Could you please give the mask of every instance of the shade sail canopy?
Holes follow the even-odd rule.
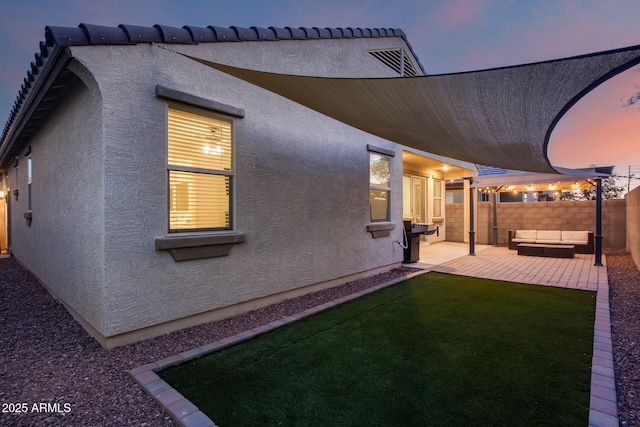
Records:
[[[190,56],[189,58],[273,92],[356,128],[391,141],[431,153],[465,161],[510,169],[544,173],[558,173],[547,158],[547,147],[552,130],[565,112],[588,92],[604,81],[640,62],[640,46],[626,48],[556,60],[509,67],[453,74],[390,78],[331,78],[278,74],[233,67]]]

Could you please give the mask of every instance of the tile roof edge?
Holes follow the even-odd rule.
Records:
[[[1,153],[25,100],[29,95],[34,82],[48,61],[54,47],[105,45],[130,45],[140,43],[191,44],[248,41],[310,40],[358,38],[401,37],[407,45],[421,70],[426,75],[425,70],[403,31],[398,28],[361,28],[279,27],[262,28],[253,26],[249,28],[233,26],[227,28],[211,26],[205,28],[188,26],[180,28],[157,24],[151,27],[120,24],[116,27],[82,23],[77,27],[45,26],[45,41],[40,43],[40,52],[35,54],[35,59],[23,83],[0,136],[0,153]]]

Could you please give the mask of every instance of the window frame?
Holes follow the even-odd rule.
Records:
[[[445,189],[445,183],[443,179],[433,178],[433,207],[432,218],[443,218],[443,198],[442,194]],[[440,190],[436,195],[436,183]]]
[[[392,174],[391,171],[392,167],[391,156],[387,154],[369,150],[369,219],[371,223],[390,222],[391,220],[391,178]],[[373,155],[385,160],[388,164],[389,181],[387,186],[372,183],[372,170],[371,166],[373,159]],[[371,201],[372,191],[380,191],[386,193],[386,214],[384,219],[373,219],[373,211]]]
[[[371,233],[372,238],[376,239],[389,237],[391,233],[395,228],[396,225],[391,221],[391,212],[388,213],[389,219],[388,221],[383,221],[369,222],[366,227],[367,232]],[[396,155],[395,150],[375,146],[371,144],[367,144],[367,151],[370,153],[376,153],[388,156],[390,161],[389,180],[389,184],[391,187],[393,162],[391,161]],[[370,201],[371,193],[371,158],[369,155],[368,158],[369,192],[368,202],[369,210],[369,220],[371,220],[371,205]],[[391,190],[388,197],[388,204],[390,210],[391,208]]]
[[[33,167],[32,156],[28,154],[27,161],[27,211],[32,211],[32,191],[33,171]]]
[[[166,192],[167,234],[175,236],[193,234],[222,234],[236,232],[236,204],[235,200],[236,188],[235,172],[236,168],[236,135],[237,123],[235,118],[204,107],[168,100],[166,104],[165,124],[166,130],[165,162],[166,168]],[[231,170],[203,168],[180,165],[172,165],[169,161],[169,115],[171,109],[211,118],[229,123],[231,136]],[[171,229],[172,186],[170,176],[172,171],[197,174],[203,174],[228,177],[229,183],[228,208],[229,214],[228,227],[212,227]]]

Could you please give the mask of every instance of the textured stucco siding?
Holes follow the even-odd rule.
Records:
[[[154,45],[72,48],[73,55],[93,73],[103,97],[103,120],[105,155],[104,258],[105,336],[110,336],[267,296],[399,263],[404,251],[394,240],[402,240],[402,152],[395,144],[376,138],[261,89]],[[247,116],[235,120],[236,163],[235,178],[236,232],[246,234],[246,242],[233,247],[228,257],[175,263],[167,252],[154,250],[154,238],[167,236],[166,101],[155,97],[156,84],[244,109]],[[393,76],[393,72],[366,53],[366,49],[402,46],[403,40],[399,39],[375,39],[223,43],[192,46],[170,46],[181,51],[225,63],[272,71],[337,76]],[[396,151],[392,164],[392,221],[397,225],[390,237],[374,239],[365,229],[369,221],[369,155],[367,143]]]
[[[103,330],[103,241],[102,234],[103,214],[102,151],[99,95],[78,80],[29,142],[33,164],[32,199],[32,225],[28,226],[24,214],[27,210],[27,166],[26,149],[18,158],[18,201],[12,195],[11,206],[11,250],[13,255],[42,281],[52,291],[96,330]],[[8,169],[9,177],[8,182],[14,189],[16,169],[13,161]]]

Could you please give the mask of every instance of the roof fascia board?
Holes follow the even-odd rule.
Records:
[[[53,49],[43,69],[39,78],[35,80],[34,86],[31,90],[12,127],[10,130],[4,143],[0,148],[0,170],[4,170],[4,165],[12,159],[5,158],[20,134],[53,83],[66,66],[72,55],[68,48],[56,45]]]

